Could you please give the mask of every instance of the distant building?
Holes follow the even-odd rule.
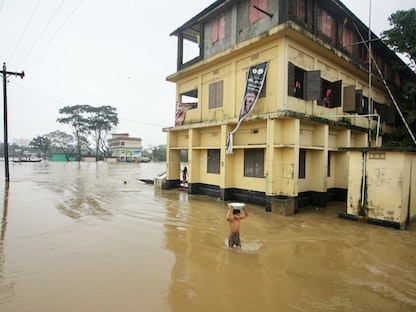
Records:
[[[392,132],[398,123],[395,106],[379,74],[378,68],[396,97],[408,93],[407,82],[416,80],[415,74],[339,0],[218,0],[171,33],[178,38],[177,71],[166,79],[176,85],[176,115],[175,126],[163,129],[167,134],[167,159],[166,188],[176,188],[180,182],[180,150],[188,151],[188,193],[207,194],[226,200],[237,200],[263,205],[269,211],[287,210],[293,213],[300,206],[310,204],[324,206],[331,200],[347,200],[350,153],[339,148],[360,148],[382,145],[382,135]],[[192,59],[188,59],[188,47],[193,43],[198,54]]]
[[[112,137],[108,140],[108,144],[110,152],[112,156],[117,158],[117,161],[122,162],[140,162],[142,157],[142,142],[141,138],[130,137],[128,133],[123,133],[119,134],[112,134]]]
[[[54,151],[47,157],[48,162],[49,161],[55,161],[59,162],[60,161],[64,162],[73,161],[77,161],[78,155],[78,153],[73,154],[69,156],[67,156],[64,152]]]

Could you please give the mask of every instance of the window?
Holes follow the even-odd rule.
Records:
[[[180,99],[180,103],[197,103],[198,101],[198,89],[194,89],[180,94],[181,98]]]
[[[364,96],[363,95],[363,90],[355,90],[355,86],[351,85],[352,86],[348,86],[344,87],[344,94],[343,111],[347,113],[355,113],[363,115],[364,114],[368,114],[368,98]]]
[[[212,43],[214,43],[225,37],[225,17],[220,17],[213,21],[212,27],[212,31],[211,35]]]
[[[306,150],[304,149],[300,149],[299,152],[299,169],[298,178],[301,179],[307,178],[306,177]]]
[[[358,104],[359,102],[359,106],[357,108],[357,113],[361,115],[366,115],[370,113],[371,115],[372,111],[369,111],[369,100],[367,96],[363,96],[362,94],[362,90],[357,90],[360,91],[361,91],[360,101],[357,101]]]
[[[207,150],[208,159],[207,160],[207,173],[211,173],[218,174],[220,173],[220,150],[218,149]]]
[[[321,101],[317,104],[324,106],[328,108],[333,108],[342,106],[341,105],[341,88],[342,82],[341,80],[333,82],[330,82],[324,79],[322,79]]]
[[[306,5],[305,0],[293,0],[290,2],[291,4],[292,15],[297,19],[302,22],[307,23],[306,16]]]
[[[319,100],[321,97],[321,83],[320,72],[319,70],[311,71],[306,71],[300,68],[289,62],[288,71],[288,95],[292,96],[306,100]]]
[[[331,175],[331,152],[328,152],[327,168],[327,177],[330,177]]]
[[[213,108],[222,107],[223,105],[223,82],[222,80],[217,82],[209,84],[209,109]]]
[[[335,39],[335,21],[331,15],[329,15],[329,13],[324,10],[320,10],[318,17],[318,30],[323,34],[327,36],[332,39]]]
[[[354,43],[353,33],[350,29],[345,26],[343,28],[343,38],[342,36],[343,42],[342,40],[343,48],[345,49],[351,53],[353,53],[353,41]]]
[[[254,22],[267,15],[262,12],[259,10],[267,11],[267,0],[250,0],[249,3],[249,20],[250,24],[254,23]]]
[[[264,149],[245,149],[244,152],[244,176],[249,177],[256,177],[263,178],[264,176]]]

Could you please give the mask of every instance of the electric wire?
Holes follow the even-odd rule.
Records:
[[[11,63],[14,56],[25,34],[30,25],[32,20],[34,16],[37,11],[38,8],[41,1],[42,0],[39,0],[30,17],[22,34],[19,39],[17,44],[16,45],[8,62],[9,65]]]
[[[42,36],[54,18],[55,17],[62,6],[64,4],[65,0],[62,0],[62,1],[52,16],[47,23],[42,31],[37,38],[32,46],[33,47],[31,47],[18,68],[22,68],[23,63],[25,62],[27,58],[30,54]]]
[[[416,138],[408,124],[401,110],[386,81],[385,80],[383,75],[376,61],[372,52],[369,48],[369,47],[365,41],[363,36],[359,30],[355,23],[354,22],[354,27],[355,27],[362,41],[364,41],[364,44],[368,52],[370,57],[372,60],[385,87],[388,92],[391,99],[405,126],[405,127],[413,141],[413,142],[416,146]]]
[[[45,99],[51,102],[57,103],[61,104],[65,106],[69,106],[71,105],[67,103],[60,100],[58,100],[42,94],[33,90],[26,88],[15,82],[11,81],[9,82],[24,90],[35,95]],[[119,120],[140,124],[151,126],[161,128],[166,127],[164,126],[151,123],[143,122],[129,119],[119,118]]]
[[[34,58],[26,67],[27,68],[29,68],[35,61],[43,52],[56,36],[61,30],[64,26],[70,19],[80,6],[83,2],[85,0],[81,0],[78,4],[72,11],[68,17],[67,17],[63,23],[52,36],[39,52]]]

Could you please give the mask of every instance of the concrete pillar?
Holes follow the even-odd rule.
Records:
[[[297,209],[297,201],[295,197],[288,197],[278,196],[276,197],[267,197],[266,200],[266,210],[286,216],[290,216],[294,215]]]

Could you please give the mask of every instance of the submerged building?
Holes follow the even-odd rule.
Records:
[[[141,138],[130,137],[128,133],[112,134],[112,137],[108,141],[109,150],[111,154],[111,156],[116,158],[120,162],[140,162],[142,154],[142,142]]]
[[[414,73],[339,0],[218,0],[171,33],[178,38],[177,71],[166,78],[176,85],[176,126],[163,129],[167,134],[167,188],[176,188],[180,182],[180,155],[182,150],[188,151],[188,193],[207,194],[226,200],[238,200],[265,206],[266,210],[290,214],[305,203],[323,206],[330,200],[346,200],[349,171],[349,148],[378,147],[382,145],[383,134],[391,132],[398,121],[395,104],[386,87],[390,88],[393,94],[407,94],[406,81],[416,81]],[[189,56],[189,48],[193,44],[197,55]]]

